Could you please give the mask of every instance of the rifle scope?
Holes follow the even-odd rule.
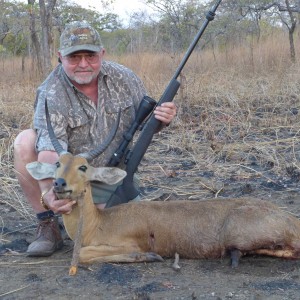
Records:
[[[114,167],[118,165],[123,157],[125,153],[126,149],[131,141],[134,135],[137,130],[141,125],[146,118],[153,110],[157,103],[155,100],[148,96],[144,96],[138,108],[135,119],[128,131],[123,134],[123,140],[119,147],[118,148],[113,154],[107,166]]]

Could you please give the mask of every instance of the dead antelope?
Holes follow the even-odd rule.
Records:
[[[218,199],[199,201],[142,202],[129,203],[102,210],[98,210],[93,203],[89,181],[98,180],[111,184],[118,182],[126,175],[124,171],[116,168],[93,168],[88,163],[89,156],[85,155],[74,156],[69,153],[63,153],[58,145],[55,149],[60,153],[59,162],[55,165],[49,165],[37,163],[28,164],[28,170],[35,179],[54,178],[54,188],[59,198],[68,198],[78,200],[70,215],[63,215],[64,226],[71,239],[75,240],[80,213],[82,217],[80,243],[74,245],[80,249],[79,259],[80,263],[107,262],[123,262],[160,261],[164,257],[174,257],[176,253],[183,258],[220,258],[227,254],[231,255],[232,266],[237,266],[239,258],[246,254],[257,254],[296,259],[300,258],[300,220],[269,202],[255,199]],[[54,144],[58,141],[51,135]],[[77,273],[75,267],[71,273]]]

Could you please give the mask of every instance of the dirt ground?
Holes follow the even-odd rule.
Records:
[[[300,300],[300,261],[280,259],[261,256],[243,256],[237,269],[232,269],[229,265],[229,258],[213,260],[180,260],[181,270],[175,271],[172,267],[173,259],[167,259],[163,262],[128,264],[96,264],[89,266],[80,266],[77,276],[69,276],[68,271],[72,256],[72,243],[64,232],[65,242],[63,249],[50,257],[42,258],[30,258],[25,255],[28,243],[34,239],[36,225],[35,219],[24,215],[7,201],[8,196],[2,193],[0,204],[0,232],[1,236],[0,253],[0,299],[120,299],[192,299],[215,300],[223,299],[256,300]],[[299,217],[300,213],[299,190],[299,175],[295,169],[284,175],[278,172],[267,164],[262,165],[259,161],[252,162],[251,170],[244,171],[236,166],[226,173],[214,165],[214,170],[205,169],[193,157],[181,149],[170,148],[163,139],[167,137],[162,135],[161,140],[155,140],[140,168],[143,191],[147,200],[171,201],[175,199],[187,199],[198,201],[214,196],[226,198],[233,197],[251,196],[271,201]],[[224,160],[218,160],[220,168],[224,167]],[[221,172],[224,176],[220,177]]]

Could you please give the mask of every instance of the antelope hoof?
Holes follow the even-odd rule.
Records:
[[[76,275],[77,273],[77,268],[78,270],[77,266],[71,266],[69,270],[69,275],[72,276]]]
[[[159,255],[153,252],[147,252],[145,253],[132,253],[131,255],[135,262],[151,262],[160,261],[160,262],[164,261],[163,258]]]
[[[147,260],[152,262],[156,261],[163,262],[164,260],[161,256],[153,252],[149,252],[147,253],[146,254],[146,258],[150,260]]]
[[[180,266],[179,263],[179,254],[177,253],[175,253],[175,260],[172,266],[173,270],[178,271],[182,268]]]
[[[230,253],[231,257],[231,267],[233,268],[237,268],[239,264],[239,260],[242,255],[242,252],[237,249],[232,249]]]

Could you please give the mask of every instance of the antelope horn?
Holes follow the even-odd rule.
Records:
[[[116,123],[115,121],[114,125],[109,134],[106,138],[102,144],[101,144],[96,148],[90,151],[85,153],[84,153],[78,155],[87,159],[87,161],[90,161],[102,154],[110,144],[114,138],[117,132],[119,126],[121,114],[121,110],[119,107]]]
[[[63,149],[63,148],[57,139],[54,132],[53,128],[51,124],[49,112],[48,110],[47,99],[45,99],[45,110],[47,126],[48,133],[53,146],[56,152],[60,155],[64,153],[67,153],[67,151]]]

